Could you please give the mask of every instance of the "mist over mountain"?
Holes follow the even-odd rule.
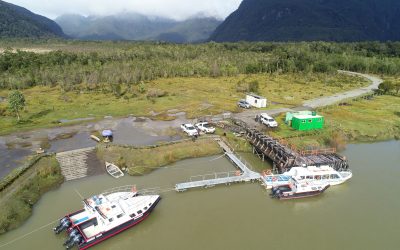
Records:
[[[229,16],[216,30],[209,39],[220,42],[227,41],[233,42],[242,40],[251,41],[310,41],[314,40],[333,41],[355,41],[376,40],[380,41],[395,40],[400,40],[400,0],[395,0],[243,0],[238,9]]]
[[[65,34],[73,38],[87,40],[160,40],[170,42],[182,43],[191,42],[198,42],[207,40],[211,34],[222,21],[209,17],[196,16],[182,21],[177,21],[172,19],[160,17],[151,17],[136,13],[122,13],[118,15],[104,16],[89,16],[87,17],[79,15],[62,15],[54,20],[62,27]]]
[[[19,6],[15,5],[2,1],[0,1],[0,37],[5,38],[34,38],[57,37],[63,37],[65,36],[61,29],[54,21],[42,16],[35,14],[28,10]]]

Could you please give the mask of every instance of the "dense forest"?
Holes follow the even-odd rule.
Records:
[[[22,7],[5,2],[0,0],[0,37],[3,38],[9,37],[10,38],[18,38],[27,37],[34,38],[57,37],[65,37],[65,36],[61,29],[54,21],[43,16],[37,15]]]
[[[229,16],[215,31],[209,40],[220,42],[251,41],[329,41],[344,42],[367,41],[400,41],[400,1],[396,0],[243,0],[238,9]]]
[[[96,89],[99,85],[134,84],[163,77],[214,76],[234,76],[240,74],[273,73],[284,73],[299,72],[303,73],[322,72],[333,72],[339,69],[380,74],[395,75],[400,73],[400,42],[394,42],[380,43],[376,42],[348,43],[315,42],[303,43],[269,43],[265,42],[253,43],[222,43],[188,44],[182,45],[162,43],[116,42],[79,42],[75,41],[41,42],[36,41],[34,46],[53,50],[47,53],[36,53],[19,50],[6,50],[0,54],[0,88],[13,89],[27,88],[38,85],[54,86],[59,85],[66,91],[83,87],[90,89]],[[1,41],[0,47],[6,48],[12,45],[12,41]],[[23,49],[25,44],[18,44]]]

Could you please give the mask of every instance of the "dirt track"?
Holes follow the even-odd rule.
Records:
[[[254,120],[255,116],[262,113],[266,113],[270,115],[276,115],[285,112],[314,109],[318,107],[328,106],[346,99],[350,98],[354,98],[368,93],[378,88],[379,84],[383,82],[383,80],[377,77],[366,74],[359,73],[346,71],[338,71],[341,73],[350,75],[363,77],[372,82],[369,86],[357,89],[352,90],[345,92],[336,94],[332,96],[323,97],[310,100],[303,102],[303,105],[299,107],[287,108],[282,108],[270,110],[255,110],[257,109],[247,110],[242,112],[234,115],[235,118],[240,119],[250,124],[257,125]]]

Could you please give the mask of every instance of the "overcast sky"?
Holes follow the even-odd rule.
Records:
[[[4,0],[6,1],[26,8],[35,13],[46,16],[53,19],[63,14],[99,15],[109,15],[127,11],[132,11],[147,15],[168,17],[176,19],[184,19],[202,12],[207,16],[213,16],[219,18],[224,18],[237,9],[242,0]]]

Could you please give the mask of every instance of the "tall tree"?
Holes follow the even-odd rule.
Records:
[[[23,94],[20,91],[16,90],[10,93],[8,97],[9,107],[9,109],[13,111],[17,116],[18,122],[20,119],[20,115],[19,111],[23,109],[25,106],[25,98]]]

